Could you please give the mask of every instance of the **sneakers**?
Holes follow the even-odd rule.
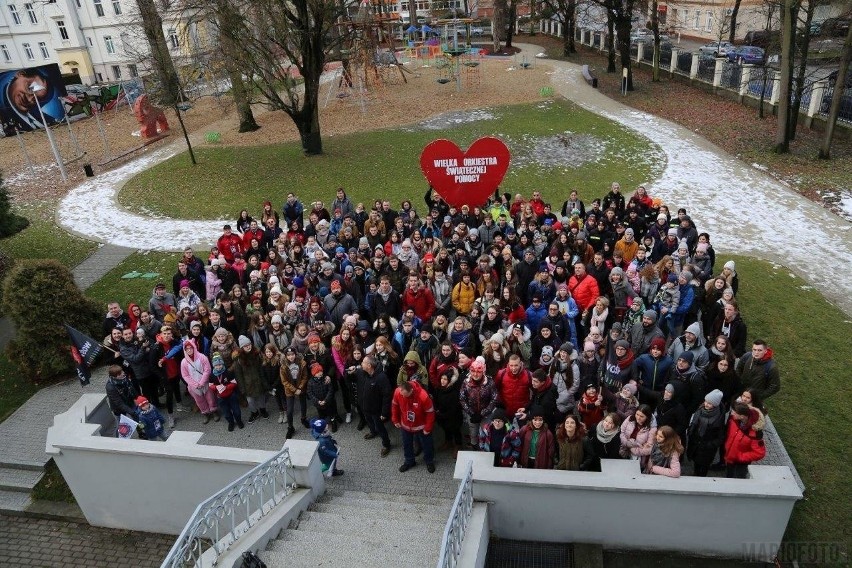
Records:
[[[345,418],[345,423],[351,423],[352,419],[352,416],[351,412],[347,412]]]
[[[369,440],[373,439],[377,437],[377,434],[370,432],[366,434],[365,433],[364,438],[365,440]]]
[[[301,419],[301,423],[305,429],[310,429],[311,426],[307,418],[303,417]]]
[[[261,415],[256,411],[251,413],[247,421],[250,424],[254,423],[258,418]]]
[[[219,422],[221,419],[221,414],[217,411],[216,410],[213,414],[213,418],[214,422]]]
[[[167,422],[168,428],[173,429],[174,429],[175,425],[175,420],[173,416],[173,414],[169,413],[167,418]]]
[[[405,472],[414,467],[417,464],[413,463],[409,464],[410,463],[403,463],[399,468],[399,472]]]
[[[229,423],[228,426],[228,430],[229,432],[233,432],[235,428],[235,424],[233,423]]]
[[[279,412],[278,420],[278,424],[283,424],[285,420],[285,413],[283,412]]]
[[[388,456],[391,450],[391,448],[389,447],[383,447],[380,453],[381,457],[383,458]]]
[[[434,463],[430,463],[428,464],[427,465],[427,472],[431,474],[435,472],[435,467]]]
[[[361,420],[356,427],[356,428],[358,431],[362,431],[366,426],[366,422],[362,420]]]
[[[239,420],[237,420],[237,426],[241,429],[242,429],[246,426],[245,425],[241,419]]]
[[[205,414],[204,417],[203,424],[208,424],[211,420],[211,415],[209,414]]]
[[[332,433],[336,433],[338,429],[338,422],[335,418],[330,421],[331,425],[331,429]]]
[[[264,408],[262,408],[258,411],[260,412],[260,416],[265,419],[269,419],[269,415],[266,409]]]
[[[335,469],[334,471],[333,469],[332,476],[335,477],[340,476],[344,474],[344,470],[339,469]]]
[[[289,426],[286,432],[285,439],[289,439],[293,437],[295,430],[292,426]]]

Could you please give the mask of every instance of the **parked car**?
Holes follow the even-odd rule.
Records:
[[[732,50],[735,46],[731,43],[727,41],[715,41],[699,47],[699,54],[704,55],[711,55],[715,57],[722,57],[727,55],[728,51]]]
[[[846,35],[850,28],[850,17],[837,17],[827,19],[822,22],[821,33],[830,37],[842,37]]]
[[[728,59],[732,62],[736,62],[740,64],[744,64],[763,65],[766,61],[766,52],[761,48],[753,46],[738,46],[727,52]]]
[[[829,87],[835,86],[839,72],[839,70],[835,70],[826,76],[827,83]],[[852,89],[852,68],[847,70],[845,81],[845,89]]]
[[[746,33],[744,40],[745,45],[760,47],[766,49],[772,45],[776,46],[780,44],[780,31],[774,30],[761,30],[757,31],[753,30]]]

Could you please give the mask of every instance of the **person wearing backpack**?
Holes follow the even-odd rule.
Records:
[[[746,353],[741,357],[736,366],[736,370],[740,378],[742,389],[752,388],[757,391],[761,400],[765,402],[770,397],[780,391],[780,380],[779,371],[771,349],[763,339],[756,339],[753,343],[751,353]]]

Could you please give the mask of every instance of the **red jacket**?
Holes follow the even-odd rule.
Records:
[[[436,308],[434,295],[428,287],[424,286],[413,292],[410,287],[406,287],[401,299],[402,307],[403,311],[412,308],[416,316],[425,322],[431,318]]]
[[[761,431],[755,430],[752,426],[752,420],[747,421],[743,428],[737,420],[729,418],[725,447],[725,460],[727,464],[748,464],[763,459],[766,454],[766,450]]]
[[[498,391],[500,398],[504,405],[507,416],[511,419],[518,409],[527,407],[530,400],[531,375],[527,369],[522,368],[518,375],[512,375],[507,367],[500,370],[495,377],[495,385]]]
[[[223,234],[217,241],[217,249],[224,257],[229,264],[233,263],[235,253],[243,253],[242,240],[238,235],[232,233],[227,236]]]
[[[251,241],[254,237],[261,245],[264,241],[264,234],[263,230],[259,229],[253,232],[249,229],[243,234],[242,241],[242,247],[245,252],[251,248]]]
[[[413,391],[409,397],[404,396],[398,387],[393,394],[391,413],[391,420],[394,425],[400,424],[402,429],[412,432],[422,432],[429,435],[433,430],[435,419],[434,407],[430,397],[417,381],[408,382],[413,386]]]
[[[539,431],[539,436],[536,449],[535,462],[535,469],[553,469],[555,450],[555,437],[545,424]],[[527,423],[520,431],[520,437],[522,441],[519,462],[522,467],[529,467],[528,459],[534,430],[531,423]]]
[[[578,280],[577,276],[571,276],[568,282],[568,286],[572,296],[577,304],[580,310],[583,311],[590,309],[595,303],[600,294],[598,284],[595,278],[587,274],[582,280]]]

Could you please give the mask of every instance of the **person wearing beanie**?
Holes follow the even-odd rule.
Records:
[[[701,327],[699,322],[694,322],[687,327],[684,334],[674,339],[669,347],[668,354],[676,361],[683,353],[688,352],[692,355],[691,362],[699,369],[703,371],[707,368],[710,358],[710,354],[704,344],[704,339],[701,332]]]
[[[478,437],[478,449],[484,452],[491,452],[494,456],[494,467],[513,467],[520,456],[521,442],[518,431],[512,421],[508,420],[504,409],[497,407],[491,414],[487,422],[483,421]]]
[[[238,339],[239,350],[235,355],[232,367],[241,391],[247,398],[250,415],[247,421],[249,424],[253,423],[260,417],[268,420],[269,416],[267,409],[271,391],[276,387],[275,383],[268,380],[262,372],[261,367],[260,355],[248,337],[241,335]]]
[[[330,376],[327,375],[322,364],[315,362],[308,367],[310,376],[307,386],[307,395],[308,399],[314,406],[319,417],[328,421],[331,426],[332,432],[336,432],[338,427],[337,412],[335,396],[335,386]]]
[[[476,450],[479,446],[480,426],[495,410],[498,398],[498,392],[492,379],[485,374],[486,362],[482,356],[478,356],[470,365],[460,393],[460,399],[464,416],[468,424],[471,447]]]
[[[157,440],[165,441],[169,438],[169,433],[165,426],[165,419],[156,407],[151,404],[144,396],[138,396],[135,401],[137,409],[136,415],[145,438],[152,441]]]
[[[629,342],[623,339],[614,340],[611,335],[607,343],[606,361],[602,370],[602,385],[605,386],[611,395],[616,395],[621,389],[632,377],[635,360],[635,356],[630,347]]]
[[[636,396],[638,390],[635,384],[626,383],[615,397],[615,411],[619,416],[623,422],[634,413],[639,406],[639,402]]]
[[[682,404],[688,416],[696,410],[702,402],[707,391],[706,386],[706,378],[704,372],[696,367],[694,363],[696,359],[692,351],[684,351],[678,357],[670,375],[669,384],[672,384],[675,390],[673,398]]]
[[[215,391],[220,414],[225,418],[228,424],[228,431],[233,432],[236,426],[244,429],[239,403],[239,390],[237,381],[232,372],[226,368],[223,356],[218,352],[214,352],[211,357],[211,370],[209,388]]]
[[[548,372],[543,369],[539,369],[532,374],[531,383],[531,394],[530,401],[527,408],[539,408],[543,415],[548,428],[555,433],[558,412],[557,405],[558,394],[558,389]],[[528,414],[520,418],[529,420],[531,418]]]
[[[638,356],[645,354],[649,351],[652,342],[656,339],[660,339],[664,341],[664,336],[663,332],[657,325],[657,313],[653,310],[649,309],[644,311],[640,321],[634,324],[629,330],[630,344],[632,350]]]
[[[683,405],[679,400],[675,398],[677,390],[676,385],[670,382],[665,387],[661,393],[655,393],[640,386],[640,392],[653,393],[653,401],[650,406],[654,407],[653,417],[658,429],[664,426],[671,426],[678,434],[682,440],[686,438],[686,431],[690,415],[686,411]]]
[[[521,429],[519,433],[521,444],[519,460],[519,466],[531,469],[553,469],[555,453],[555,437],[549,428],[545,416],[547,412],[543,407],[537,405],[531,407],[528,413],[529,421]]]
[[[670,374],[675,363],[665,352],[665,340],[661,337],[656,337],[651,342],[647,352],[638,357],[635,365],[636,371],[635,375],[638,385],[638,396],[640,403],[655,405],[660,398],[665,387],[668,383]]]

